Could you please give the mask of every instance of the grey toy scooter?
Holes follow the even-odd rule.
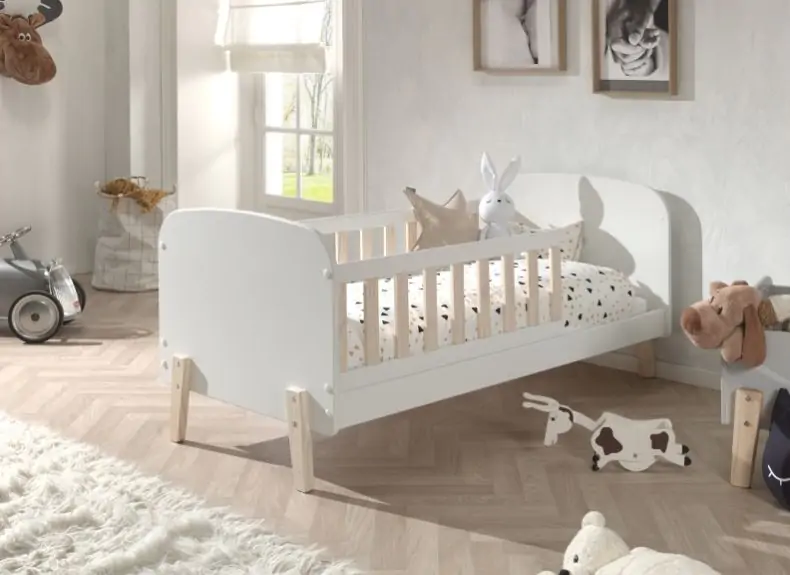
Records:
[[[69,273],[59,260],[51,260],[48,264],[29,257],[18,241],[33,229],[27,226],[0,237],[0,246],[9,245],[13,257],[0,260],[0,319],[6,319],[10,329],[16,337],[26,343],[37,344],[46,342],[58,333],[62,325],[72,322],[80,316],[85,306],[86,300],[85,291],[79,283],[71,278]]]

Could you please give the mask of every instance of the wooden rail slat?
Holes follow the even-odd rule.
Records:
[[[360,257],[361,261],[369,260],[373,258],[374,243],[375,243],[374,235],[375,229],[362,229],[359,234],[360,240]],[[365,278],[369,280],[374,278]]]
[[[453,290],[453,306],[452,343],[455,345],[461,344],[465,342],[466,326],[466,310],[464,276],[464,272],[465,268],[464,264],[456,264],[451,267],[452,272]]]
[[[407,253],[411,251],[418,237],[418,225],[416,221],[410,221],[406,223],[405,230],[405,245],[404,252]]]
[[[408,278],[408,274],[398,274],[393,278],[394,288],[394,309],[390,311],[394,314],[395,330],[395,358],[404,358],[409,356],[409,340],[410,336]],[[393,224],[384,228],[384,237],[385,255],[390,256],[398,253],[397,242],[397,230]]]
[[[336,291],[336,304],[337,308],[336,325],[336,331],[338,338],[340,347],[339,352],[340,372],[343,373],[347,371],[348,365],[348,344],[347,323],[348,319],[347,310],[347,288],[345,284],[341,284]]]
[[[437,298],[437,271],[433,268],[424,269],[423,275],[424,313],[425,322],[424,335],[424,350],[427,352],[436,350],[438,347],[438,321]]]
[[[504,292],[504,302],[502,311],[503,319],[503,332],[510,332],[515,331],[516,327],[515,302],[515,286],[514,259],[514,255],[506,255],[502,257]]]
[[[480,260],[477,262],[478,272],[478,302],[477,325],[477,337],[480,339],[488,338],[491,333],[491,310],[489,260]]]
[[[550,305],[550,317],[552,322],[558,321],[562,319],[562,308],[563,304],[562,299],[561,258],[561,251],[559,247],[554,246],[549,249],[550,255],[550,267],[551,286]]]
[[[335,241],[336,263],[341,264],[345,263],[349,261],[349,247],[348,234],[345,232],[339,232],[335,234]]]
[[[380,320],[379,287],[379,278],[365,280],[363,289],[364,319],[364,328],[365,366],[376,365],[381,362],[379,324]],[[374,229],[365,229],[360,231],[360,259],[364,261],[373,258],[374,240]]]
[[[538,258],[538,252],[530,250],[527,254],[527,269],[528,299],[527,304],[528,326],[535,326],[539,325],[540,317],[540,304]]]
[[[408,281],[408,277],[404,274],[399,274],[394,278],[395,286],[395,325],[396,329],[395,352],[397,358],[404,358],[409,356],[410,325],[409,324],[410,319]]]
[[[379,299],[378,280],[373,279],[364,281],[364,324],[363,328],[365,344],[365,365],[376,365],[380,363],[381,359],[380,351],[379,324]]]
[[[390,225],[383,228],[383,232],[384,252],[385,256],[392,256],[398,254],[397,245],[397,238],[396,227]]]

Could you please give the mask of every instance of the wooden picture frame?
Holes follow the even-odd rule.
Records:
[[[615,1],[621,4],[622,0],[592,0],[592,59],[593,93],[617,96],[676,96],[678,92],[678,0],[657,0],[651,25],[647,29],[652,36],[644,49],[647,55],[631,62],[624,61],[622,52],[612,49],[612,40],[608,38],[607,21],[610,7]],[[631,47],[630,41],[626,38],[619,41],[627,48]],[[626,33],[623,27],[620,34]]]
[[[473,0],[473,71],[502,75],[535,75],[561,73],[567,71],[567,0]],[[488,33],[491,28],[497,30],[496,34]]]

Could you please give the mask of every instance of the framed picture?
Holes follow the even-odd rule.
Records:
[[[677,0],[593,0],[593,47],[593,92],[626,95],[631,94],[677,95]]]
[[[473,0],[473,70],[496,74],[525,75],[566,71],[566,0]]]

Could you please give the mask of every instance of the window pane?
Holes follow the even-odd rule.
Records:
[[[283,127],[292,128],[296,127],[298,75],[269,73],[265,75],[265,122],[268,127]]]
[[[301,181],[302,199],[327,203],[332,203],[334,199],[333,188],[333,138],[328,136],[302,135],[300,149],[302,161],[301,166]]]
[[[325,130],[330,132],[333,128],[333,101],[334,83],[331,74],[303,74],[300,84],[300,127],[304,129]]]
[[[265,149],[265,194],[295,198],[299,197],[298,190],[297,176],[299,168],[297,150],[297,136],[292,134],[270,133],[266,134]]]

